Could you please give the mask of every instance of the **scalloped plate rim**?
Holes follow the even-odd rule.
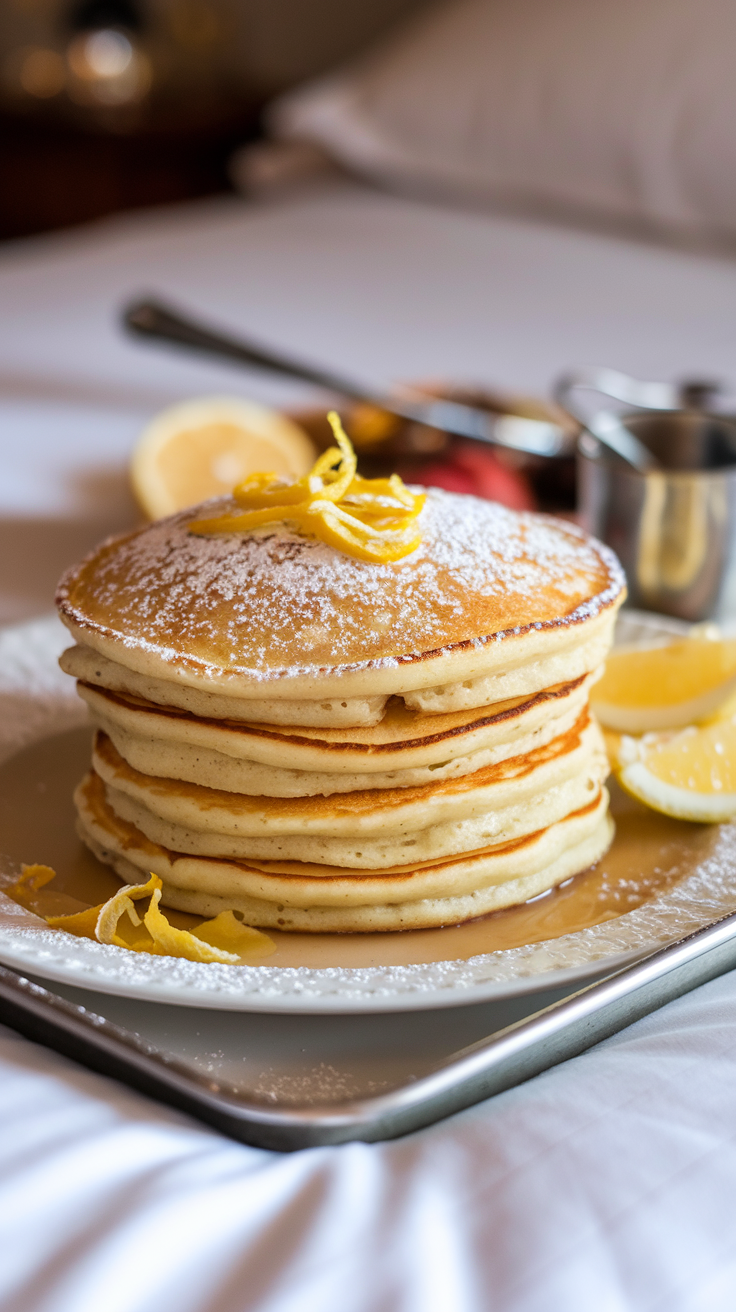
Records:
[[[0,962],[24,974],[97,992],[147,1001],[207,1009],[311,1014],[429,1010],[526,995],[585,982],[622,968],[736,908],[736,887],[731,907],[727,902],[714,903],[705,868],[658,899],[618,918],[560,938],[465,959],[395,967],[240,967],[203,964],[136,955],[134,964],[126,950],[64,936],[70,946],[60,942],[60,932],[49,930],[40,919],[26,914],[0,892]],[[677,909],[678,896],[692,881],[704,879],[705,902],[701,915],[688,906],[676,932],[637,932],[638,919],[661,907],[666,916]],[[622,614],[624,622],[671,634],[677,623],[631,610]],[[44,652],[43,631],[36,652],[37,666],[47,672],[55,661],[58,630],[50,618],[48,650]],[[557,966],[551,960],[585,937],[586,950],[576,964]],[[49,706],[46,733],[36,732],[36,741],[42,741],[70,723],[59,724],[60,709]],[[17,625],[0,632],[0,643],[22,637],[29,625]],[[624,938],[633,930],[634,943],[606,945],[609,936]],[[736,850],[736,826],[723,826]],[[33,672],[29,666],[27,692],[33,691]],[[512,972],[505,978],[497,978],[501,967]],[[242,972],[238,988],[231,972]]]

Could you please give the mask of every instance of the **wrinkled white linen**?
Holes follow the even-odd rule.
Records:
[[[5,1312],[148,1312],[173,1307],[182,1312],[598,1312],[731,1312],[736,1302],[736,978],[728,976],[682,999],[591,1052],[487,1103],[399,1142],[317,1149],[283,1157],[236,1144],[9,1034],[0,1031],[0,1216],[0,1304]]]
[[[478,1108],[394,1144],[345,1146],[281,1156],[243,1147],[9,1033],[0,1030],[0,1307],[6,1312],[388,1312],[732,1312],[736,1302],[736,980],[729,976],[682,1000],[592,1052]],[[160,405],[208,389],[275,398],[298,394],[254,375],[126,341],[113,326],[119,301],[148,287],[300,355],[370,378],[462,377],[540,391],[565,366],[598,361],[658,379],[686,372],[732,376],[736,264],[554,229],[422,207],[347,186],[252,208],[230,201],[102,225],[90,232],[18,244],[0,255],[0,438],[3,476],[0,480],[0,599],[8,617],[47,611],[53,581],[66,559],[136,513],[126,499],[125,458],[139,424]]]
[[[291,91],[268,112],[272,128],[281,136],[319,145],[348,168],[407,190],[421,189],[453,199],[513,207],[518,212],[562,213],[610,223],[673,229],[701,239],[722,235],[732,242],[736,231],[736,175],[732,124],[736,103],[731,54],[736,36],[736,11],[731,0],[454,0],[422,10],[375,50],[317,81]]]

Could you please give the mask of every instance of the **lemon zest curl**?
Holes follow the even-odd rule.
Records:
[[[233,495],[244,512],[193,521],[188,531],[200,535],[241,532],[279,522],[287,523],[354,558],[372,563],[391,563],[407,556],[417,548],[421,540],[421,531],[417,521],[426,499],[424,494],[413,493],[396,473],[387,478],[366,479],[357,474],[356,455],[336,412],[332,411],[328,416],[337,445],[324,451],[307,475],[290,483],[282,481],[276,473],[255,473],[234,488]]]
[[[196,962],[234,964],[254,962],[273,953],[276,945],[269,936],[242,923],[232,910],[223,911],[190,930],[180,929],[171,924],[160,908],[163,881],[153,873],[142,884],[122,886],[107,902],[68,914],[48,915],[43,905],[43,890],[57,875],[51,867],[35,864],[23,865],[20,877],[11,885],[3,888],[3,892],[13,900],[43,918],[50,928],[63,930],[71,935],[149,955],[177,957]],[[148,906],[140,915],[135,903],[148,898]]]

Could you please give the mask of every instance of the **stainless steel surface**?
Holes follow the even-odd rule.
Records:
[[[331,1105],[348,1099],[363,1100],[423,1077],[455,1052],[577,991],[580,982],[544,989],[533,994],[465,1004],[449,1012],[443,1009],[346,1015],[227,1013],[194,1006],[183,1007],[123,996],[100,996],[99,990],[54,983],[33,974],[35,982],[89,1011],[102,1012],[107,1020],[137,1034],[156,1049],[201,1076],[236,1090],[241,1100],[268,1097],[271,1102]]]
[[[336,1098],[330,1089],[305,1098],[298,1077],[285,1087],[268,1075],[254,1090],[218,1073],[217,1062],[187,1061],[163,1044],[108,1020],[112,1000],[93,996],[93,1009],[53,993],[7,969],[0,967],[0,1019],[32,1037],[194,1114],[230,1136],[279,1151],[352,1140],[373,1141],[405,1134],[515,1085],[584,1050],[674,998],[736,966],[736,917],[735,913],[615,974],[465,1047],[443,1054],[430,1044],[424,1071],[395,1070],[387,1088],[357,1097],[349,1090]],[[462,1045],[468,1031],[455,1011],[451,1036]],[[374,1019],[384,1027],[390,1049],[390,1024],[399,1036],[400,1017]],[[298,1020],[301,1043],[309,1048],[308,1027],[301,1016]],[[200,1022],[204,1030],[212,1023],[208,1012]],[[380,1056],[374,1071],[381,1082]],[[202,1043],[206,1053],[211,1030]]]
[[[695,408],[694,401],[712,401],[717,385],[700,382],[684,383],[678,388],[665,384],[641,383],[613,371],[589,370],[562,379],[556,393],[586,426],[578,442],[578,498],[584,526],[615,549],[626,571],[631,605],[695,622],[710,619],[725,621],[736,617],[736,416]],[[654,468],[633,468],[607,449],[611,433],[625,433],[653,457]],[[575,397],[576,389],[596,390],[640,408],[619,413],[600,409],[591,417],[585,415]],[[691,409],[677,408],[682,397],[691,401]]]
[[[722,385],[715,380],[689,379],[676,384],[641,381],[619,371],[604,367],[590,367],[576,370],[561,377],[555,386],[555,394],[561,404],[577,415],[578,407],[573,398],[577,391],[592,391],[621,402],[630,407],[663,411],[685,409],[708,409],[711,402],[722,393]]]
[[[659,462],[652,451],[621,421],[616,413],[609,410],[601,410],[589,415],[579,407],[577,394],[580,390],[596,392],[631,404],[647,406],[657,400],[666,409],[675,392],[668,384],[640,383],[617,371],[603,368],[583,370],[564,375],[557,382],[554,391],[557,402],[575,416],[597,440],[635,469],[642,473],[658,467]]]
[[[620,457],[637,472],[644,473],[659,468],[659,462],[642,441],[611,412],[602,411],[587,418],[586,428],[596,439],[612,452]]]
[[[535,455],[554,456],[573,453],[575,437],[556,424],[512,414],[497,415],[489,411],[449,400],[413,399],[385,394],[354,381],[288,358],[258,344],[242,341],[211,329],[152,299],[145,299],[130,305],[123,313],[123,324],[135,335],[200,350],[242,364],[298,378],[358,402],[370,404],[409,421],[483,442],[504,446]]]

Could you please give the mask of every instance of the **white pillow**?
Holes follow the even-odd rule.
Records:
[[[736,0],[466,0],[426,12],[369,56],[330,77],[285,95],[270,110],[270,125],[276,136],[318,142],[341,164],[380,181],[529,210],[573,214],[610,221],[678,228],[709,235],[736,233]]]

